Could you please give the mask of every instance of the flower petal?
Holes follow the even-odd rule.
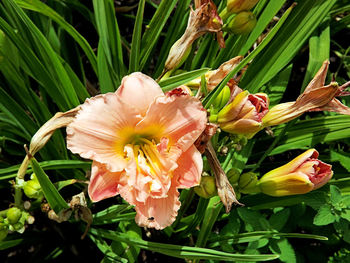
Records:
[[[198,99],[186,95],[174,96],[166,96],[158,97],[150,106],[143,120],[137,125],[136,129],[144,130],[148,127],[154,126],[158,128],[160,138],[165,137],[169,139],[169,145],[175,145],[183,151],[186,151],[195,141],[206,127],[207,119],[207,113]]]
[[[275,178],[280,177],[281,174],[287,174],[295,172],[304,162],[310,158],[317,158],[319,154],[318,154],[317,150],[313,149],[309,149],[286,164],[271,171],[265,174],[260,180],[261,181],[270,180],[271,178]]]
[[[263,193],[268,195],[275,196],[285,196],[299,194],[303,194],[309,192],[314,189],[314,184],[309,180],[308,176],[302,173],[296,172],[297,173],[292,173],[281,176],[274,178],[274,180],[270,180],[260,181],[258,185]]]
[[[310,111],[330,111],[340,113],[338,114],[350,115],[350,108],[340,102],[338,99],[334,98],[327,104],[326,105],[319,108],[313,109]]]
[[[164,95],[164,94],[157,82],[148,76],[139,72],[135,72],[123,78],[121,85],[118,89],[116,93],[126,103],[135,107],[142,116],[144,116],[149,106],[157,96]]]
[[[97,202],[104,199],[115,196],[119,193],[117,191],[119,179],[121,175],[121,172],[111,172],[107,170],[105,165],[97,162],[93,162],[92,165],[91,177],[90,182],[88,187],[88,191],[90,198],[93,202]]]
[[[179,200],[179,193],[174,185],[169,190],[167,198],[148,198],[145,203],[137,203],[135,208],[137,213],[135,220],[138,225],[147,227],[151,228],[155,228],[159,230],[164,228],[172,224],[175,220],[179,209],[181,204]]]
[[[109,93],[94,97],[85,101],[75,119],[72,123],[67,126],[67,148],[74,153],[78,153],[81,157],[94,160],[98,162],[107,164],[107,169],[113,172],[122,171],[128,162],[124,158],[124,152],[123,145],[129,135],[130,131],[141,119],[136,110],[131,106],[125,103],[114,93]]]
[[[178,185],[175,187],[180,188],[189,188],[199,184],[203,167],[203,163],[201,155],[195,146],[191,146],[187,151],[182,154],[178,160],[179,167],[174,171],[174,176],[177,180]]]

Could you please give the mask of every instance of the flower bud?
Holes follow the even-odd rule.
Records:
[[[14,207],[10,208],[7,212],[7,218],[8,222],[12,225],[16,224],[20,219],[22,215],[22,211],[18,208],[17,207]]]
[[[253,30],[255,26],[257,21],[255,16],[252,12],[248,12],[244,11],[237,14],[229,23],[226,28],[230,33],[237,34],[245,34],[249,33]]]
[[[224,107],[229,100],[230,98],[230,88],[226,85],[223,89],[215,99],[213,103],[214,110],[215,109],[219,110]]]
[[[24,192],[26,196],[30,198],[34,198],[38,199],[38,198],[42,197],[42,192],[40,184],[38,180],[37,180],[35,176],[34,178],[26,182],[25,183],[23,189]]]
[[[303,113],[311,111],[331,111],[340,113],[350,115],[350,108],[343,104],[337,99],[334,97],[341,96],[346,96],[350,95],[345,89],[350,85],[350,81],[340,86],[336,82],[332,82],[328,85],[325,85],[325,81],[327,74],[329,61],[324,61],[322,66],[312,80],[305,89],[304,91],[295,101],[279,104],[275,106],[263,117],[262,121],[264,127],[268,127],[285,123],[302,115]]]
[[[319,188],[328,182],[333,175],[332,166],[317,159],[319,153],[314,149],[310,149],[297,157],[285,165],[271,171],[264,175],[258,182],[257,186],[262,193],[273,196],[284,196],[307,193],[311,191]]]
[[[251,94],[247,91],[242,91],[236,95],[231,103],[227,105],[218,113],[217,118],[217,122],[222,130],[233,134],[245,136],[249,139],[254,136],[255,133],[262,129],[262,124],[261,120],[264,115],[268,112],[268,108],[269,100],[266,94],[263,93]]]
[[[201,178],[200,185],[195,187],[194,190],[196,193],[198,195],[204,198],[210,198],[216,195],[217,195],[217,190],[215,180],[216,179],[212,176],[202,176]]]
[[[227,3],[227,9],[229,13],[240,13],[238,12],[249,10],[254,7],[259,0],[228,0]]]
[[[231,168],[226,174],[228,179],[231,184],[232,185],[236,184],[236,182],[237,184],[240,177],[240,173],[239,170],[235,168]]]
[[[252,172],[249,172],[242,174],[239,179],[238,185],[241,193],[248,193],[259,192],[255,190],[256,185],[258,180],[256,174]]]
[[[19,231],[17,232],[23,233],[24,231],[24,224],[20,222],[16,222],[18,223],[13,224],[10,226],[10,230],[15,231]]]

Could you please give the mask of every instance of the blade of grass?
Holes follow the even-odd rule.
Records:
[[[209,68],[204,68],[200,69],[187,72],[171,77],[167,78],[168,79],[163,80],[158,83],[163,90],[165,92],[170,90],[174,88],[184,84],[208,72]]]
[[[141,35],[143,19],[144,10],[145,4],[145,0],[140,0],[139,3],[136,19],[134,27],[132,40],[131,47],[130,57],[129,68],[129,73],[133,72],[138,71],[139,67],[139,59],[140,51],[141,39]]]
[[[37,178],[41,186],[44,195],[50,206],[55,212],[57,215],[61,210],[65,209],[68,209],[69,207],[68,205],[50,180],[39,164],[36,160],[35,158],[31,157],[30,159],[30,163]]]
[[[221,91],[229,80],[236,74],[246,65],[260,53],[274,37],[279,30],[282,26],[291,12],[294,6],[293,4],[284,14],[276,25],[273,27],[269,33],[254,51],[252,52],[239,63],[220,83],[217,87],[208,94],[203,101],[203,103],[206,109],[208,109],[211,105],[215,98],[219,95]]]
[[[190,5],[191,0],[184,0],[179,2],[172,18],[171,23],[169,27],[161,48],[158,58],[154,75],[153,75],[155,79],[159,77],[163,70],[166,59],[169,52],[172,46],[185,30],[189,14],[188,9]]]
[[[74,28],[74,27],[67,22],[56,12],[48,6],[42,2],[38,0],[30,0],[32,1],[24,0],[15,0],[18,5],[23,8],[37,12],[49,17],[62,27],[79,45],[85,53],[92,67],[97,75],[97,58],[87,40],[80,34]]]
[[[121,242],[124,242],[138,247],[142,249],[150,250],[156,252],[175,257],[189,259],[201,259],[231,261],[262,261],[275,259],[279,257],[278,255],[257,255],[235,254],[218,251],[210,249],[202,248],[196,248],[187,246],[183,246],[160,243],[145,241],[141,239],[137,239],[130,237],[124,233],[120,233],[113,231],[92,228],[90,231],[91,234],[101,237]]]
[[[121,81],[122,76],[125,76],[126,70],[123,60],[121,38],[117,21],[115,13],[114,2],[113,0],[93,0],[93,4],[98,32],[100,37],[99,50],[101,45],[103,48],[103,53],[105,54],[105,58],[104,63],[109,64],[103,67],[103,70],[107,69],[112,72],[111,76],[113,77],[111,86],[118,87]],[[98,65],[98,75],[102,74]],[[101,52],[100,50],[97,51]]]
[[[158,7],[157,10],[153,16],[150,23],[147,27],[147,31],[143,35],[141,43],[141,52],[140,57],[141,57],[139,69],[141,70],[145,67],[146,63],[149,59],[149,57],[164,27],[167,20],[178,1],[176,0],[163,0]]]
[[[314,1],[299,1],[294,10],[283,26],[280,31],[267,47],[256,58],[251,64],[247,70],[240,83],[243,88],[248,90],[253,93],[258,92],[261,87],[270,80],[287,65],[299,50],[315,29],[323,20],[330,10],[336,1],[337,0],[316,0]]]

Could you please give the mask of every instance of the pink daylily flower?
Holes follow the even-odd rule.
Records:
[[[172,224],[176,217],[180,206],[178,189],[191,187],[199,184],[203,165],[201,155],[193,144],[206,127],[207,115],[199,100],[184,93],[172,93],[164,94],[158,84],[151,78],[141,73],[134,73],[122,79],[122,84],[116,92],[96,96],[85,101],[75,119],[67,128],[67,147],[74,153],[78,153],[82,158],[93,159],[91,177],[88,192],[92,201],[96,202],[120,194],[129,204],[134,205],[137,213],[135,220],[139,225],[158,229],[162,229]]]

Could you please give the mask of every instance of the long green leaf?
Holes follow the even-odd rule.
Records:
[[[244,243],[255,241],[259,240],[263,238],[285,237],[292,238],[298,238],[307,239],[324,240],[322,241],[328,240],[328,238],[323,236],[309,234],[291,233],[279,233],[275,231],[254,231],[256,232],[245,233],[233,235],[217,236],[219,237],[212,238],[208,241],[211,243],[207,247],[212,248],[220,246],[221,241],[230,240],[235,244]]]
[[[206,73],[209,69],[210,68],[204,68],[196,70],[195,70],[188,72],[187,72],[171,77],[168,78],[159,82],[160,87],[164,90],[162,91],[168,91],[174,88],[184,84]]]
[[[307,68],[306,72],[302,86],[302,91],[304,90],[313,77],[321,67],[323,62],[329,59],[330,51],[330,32],[329,21],[326,21],[321,24],[320,29],[316,31],[314,35],[309,39],[309,59]]]
[[[15,0],[18,5],[23,8],[37,12],[38,12],[49,17],[57,23],[64,29],[66,30],[68,34],[72,36],[72,37],[79,45],[85,53],[91,64],[91,65],[96,74],[97,72],[97,58],[89,44],[85,38],[75,30],[75,28],[67,22],[56,12],[48,6],[42,2],[38,0]]]
[[[12,121],[16,123],[16,126],[22,130],[24,138],[28,139],[28,141],[31,137],[36,131],[38,127],[29,117],[26,113],[16,101],[14,101],[0,86],[0,98],[1,96],[0,105],[0,110],[6,114]]]
[[[91,162],[82,161],[78,160],[51,160],[49,161],[44,161],[39,163],[40,167],[44,170],[50,170],[71,169],[79,169],[77,168],[85,169],[89,169],[91,166]],[[9,167],[1,169],[0,170],[0,180],[7,178],[12,178],[16,176],[16,173],[20,166],[21,165],[16,165]],[[26,172],[27,173],[32,173],[33,169],[29,166]]]
[[[176,4],[178,0],[163,0],[158,7],[157,10],[153,16],[147,30],[144,34],[142,38],[141,47],[141,51],[140,69],[142,70],[147,62],[152,51],[162,31],[165,24]]]
[[[145,0],[140,0],[139,3],[136,19],[134,27],[132,40],[131,47],[130,59],[129,68],[129,73],[132,72],[138,71],[139,67],[139,60],[141,41],[141,34],[143,18],[145,4]]]
[[[70,208],[69,207],[68,205],[50,180],[37,161],[33,157],[29,159],[34,172],[40,184],[45,197],[48,202],[50,206],[55,212],[57,215],[61,210],[66,209]]]
[[[299,50],[315,29],[322,21],[336,1],[337,0],[316,0],[314,1],[299,1],[295,9],[284,24],[279,33],[263,51],[256,58],[249,67],[240,83],[241,87],[255,93],[266,83],[270,80],[287,65]]]
[[[258,255],[236,254],[229,253],[203,248],[198,248],[186,246],[173,245],[169,244],[160,243],[145,241],[141,239],[137,239],[130,237],[126,234],[113,231],[92,228],[90,231],[91,234],[105,238],[121,242],[124,242],[137,247],[175,257],[189,259],[203,259],[212,260],[235,261],[263,261],[275,259],[279,257],[278,255]]]
[[[43,34],[35,25],[29,18],[21,8],[12,0],[5,0],[4,3],[12,10],[19,20],[21,24],[24,28],[31,36],[34,42],[41,59],[45,61],[45,65],[54,79],[57,84],[60,91],[65,98],[70,108],[72,108],[80,104],[72,84],[68,75],[60,61],[59,57],[48,42]]]
[[[98,76],[102,71],[107,69],[112,72],[111,76],[113,77],[112,81],[113,87],[118,87],[121,81],[122,76],[125,76],[126,70],[123,60],[121,38],[117,21],[115,14],[114,1],[112,0],[94,0],[93,3],[95,14],[97,27],[100,38],[99,50],[102,45],[105,56],[105,60],[103,62],[107,64],[101,70],[99,65],[98,68]],[[98,64],[102,63],[100,60]]]
[[[284,23],[291,12],[293,7],[292,5],[284,14],[282,17],[265,38],[253,52],[252,52],[239,63],[221,82],[218,86],[207,95],[203,102],[204,106],[208,109],[211,105],[215,98],[219,95],[221,91],[229,80],[236,74],[262,51],[274,37],[278,31]]]

